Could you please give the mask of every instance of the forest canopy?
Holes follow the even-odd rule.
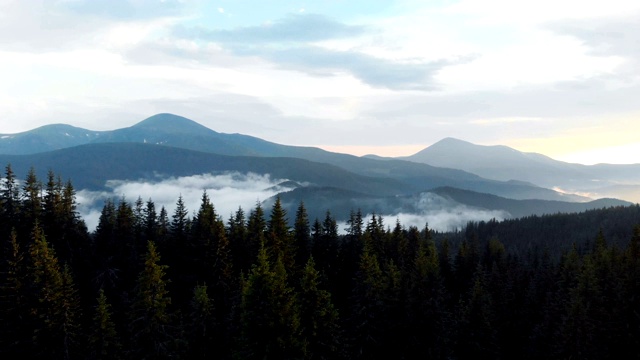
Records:
[[[239,209],[226,220],[216,212],[215,201],[204,191],[199,209],[187,209],[181,197],[172,215],[156,207],[152,199],[129,202],[124,199],[106,199],[97,229],[90,233],[76,210],[75,188],[51,172],[42,183],[32,170],[22,182],[17,180],[9,164],[0,183],[0,353],[3,358],[36,357],[75,359],[136,359],[187,358],[260,359],[421,358],[450,359],[489,358],[570,358],[595,359],[640,358],[640,209],[637,205],[502,221],[471,222],[460,232],[443,233],[387,221],[376,214],[365,216],[353,208],[343,234],[329,208],[324,218],[310,219],[302,202],[294,214],[287,214],[278,198],[271,208]]]

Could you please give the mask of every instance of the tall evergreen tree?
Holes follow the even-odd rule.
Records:
[[[244,271],[248,271],[254,258],[251,255],[253,252],[247,237],[247,227],[244,210],[240,207],[239,207],[235,214],[230,217],[227,228],[227,236],[230,244],[234,267],[237,273]]]
[[[160,257],[153,242],[147,242],[147,252],[144,258],[144,267],[138,278],[135,297],[130,316],[130,330],[132,338],[134,353],[134,357],[142,359],[147,358],[157,359],[170,358],[175,355],[177,339],[174,338],[176,334],[168,307],[171,303],[167,288],[167,281],[165,277],[167,266],[159,264]]]
[[[178,199],[176,204],[176,208],[173,215],[170,227],[170,231],[175,242],[179,243],[183,243],[186,239],[189,223],[188,215],[188,211],[184,202],[182,195],[180,195]]]
[[[42,195],[42,184],[38,179],[34,168],[32,167],[29,171],[25,180],[25,182],[22,188],[22,204],[24,225],[23,228],[25,230],[33,228],[35,222],[39,221],[43,210]]]
[[[351,301],[351,314],[349,331],[352,337],[351,341],[352,353],[352,357],[365,359],[374,357],[380,353],[381,348],[379,347],[382,335],[384,331],[382,320],[384,313],[385,282],[384,275],[380,267],[377,256],[371,251],[365,247],[359,262],[358,269],[354,282],[354,286]]]
[[[208,359],[216,354],[217,342],[215,337],[216,333],[215,329],[216,327],[214,311],[214,304],[208,294],[206,285],[197,285],[193,291],[193,297],[190,304],[189,320],[188,327],[189,351],[187,355],[189,359]]]
[[[122,346],[116,328],[115,324],[112,318],[112,312],[110,303],[108,301],[103,289],[100,288],[93,316],[93,325],[91,333],[89,337],[89,357],[92,359],[120,359],[122,354]]]
[[[295,259],[297,250],[292,236],[289,229],[286,210],[283,208],[279,197],[277,197],[271,211],[271,215],[267,225],[266,247],[271,251],[272,260],[281,257],[287,271],[292,271],[294,268]]]
[[[33,243],[30,250],[31,260],[31,272],[34,286],[37,292],[37,303],[32,311],[37,317],[39,325],[35,327],[34,339],[39,351],[45,354],[66,359],[72,358],[77,346],[76,342],[81,333],[79,327],[79,300],[68,265],[61,270],[54,252],[46,240],[41,228],[36,222],[33,233]]]
[[[304,264],[309,257],[311,250],[311,230],[307,211],[303,202],[300,202],[296,212],[296,217],[295,217],[293,233],[294,241],[294,247],[296,250],[295,260],[297,264]]]
[[[3,268],[0,289],[0,330],[0,354],[12,354],[17,357],[27,356],[31,354],[32,327],[35,325],[31,318],[29,298],[29,282],[24,253],[17,238],[17,232],[13,230],[9,238],[7,262],[6,268]]]
[[[250,359],[277,358],[298,358],[303,356],[303,346],[300,342],[299,331],[299,320],[293,291],[287,284],[286,271],[282,262],[279,258],[274,267],[270,265],[266,249],[263,245],[259,251],[257,261],[243,286],[241,310],[241,339],[237,353],[239,357]]]
[[[21,205],[20,198],[20,190],[16,176],[10,164],[8,164],[5,169],[5,177],[1,183],[0,192],[0,215],[2,220],[0,223],[1,234],[9,234],[10,230],[18,225],[17,223]]]
[[[299,294],[301,333],[302,337],[305,341],[306,358],[313,359],[334,359],[342,356],[340,339],[342,335],[340,329],[338,313],[331,301],[331,294],[327,291],[320,288],[320,277],[318,272],[315,268],[315,263],[312,256],[307,262],[302,274]]]
[[[250,250],[250,259],[256,259],[260,248],[261,248],[266,241],[265,234],[267,227],[267,223],[264,216],[264,211],[258,201],[255,207],[250,213],[247,223],[247,239]]]

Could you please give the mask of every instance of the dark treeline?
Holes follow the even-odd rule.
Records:
[[[610,359],[640,357],[640,221],[638,206],[614,208],[571,215],[557,215],[496,222],[470,223],[464,231],[447,234],[395,224],[385,224],[379,215],[364,219],[359,211],[352,212],[343,235],[329,211],[323,219],[309,219],[302,202],[295,214],[286,214],[278,199],[270,210],[257,205],[247,213],[241,208],[227,220],[220,217],[206,191],[192,217],[180,197],[172,215],[151,200],[129,203],[124,199],[105,202],[97,229],[91,234],[77,213],[73,186],[50,173],[44,184],[32,172],[19,183],[8,165],[0,186],[0,234],[1,245],[0,290],[0,357],[5,358],[119,359],[204,358],[239,359],[393,359],[414,358],[453,359],[485,358],[502,359]]]

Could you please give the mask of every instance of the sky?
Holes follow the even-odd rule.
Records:
[[[311,1],[255,0],[0,0],[0,133],[11,134],[52,123],[64,123],[93,130],[110,130],[132,125],[152,115],[165,112],[185,116],[219,132],[247,134],[282,144],[318,146],[328,150],[361,155],[372,153],[385,156],[408,156],[448,136],[484,145],[507,145],[522,151],[541,153],[561,160],[583,163],[640,163],[640,1],[634,0],[495,0],[425,1],[317,0]]]

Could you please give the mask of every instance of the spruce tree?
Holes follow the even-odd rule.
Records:
[[[20,190],[18,182],[11,166],[11,164],[8,164],[5,169],[5,177],[1,183],[0,192],[0,215],[2,219],[0,223],[0,234],[4,234],[8,235],[12,228],[16,228],[21,205],[20,198]]]
[[[91,333],[89,337],[89,356],[93,359],[120,359],[122,354],[122,346],[112,316],[111,304],[108,301],[103,289],[100,289],[98,295],[93,317],[93,325]]]
[[[295,260],[297,264],[304,264],[309,257],[311,249],[311,231],[307,211],[303,202],[300,202],[296,212],[293,232],[294,242],[294,247],[296,250]]]
[[[130,331],[135,358],[152,358],[156,359],[169,358],[174,354],[176,342],[174,329],[168,307],[171,303],[167,288],[167,281],[165,277],[167,266],[159,264],[160,257],[153,242],[147,242],[147,254],[144,257],[144,267],[138,278],[135,293],[135,297],[130,316]]]
[[[29,298],[29,286],[31,281],[28,277],[24,253],[17,238],[17,232],[13,230],[9,238],[8,244],[7,265],[3,269],[0,288],[0,330],[0,354],[13,354],[17,356],[28,356],[33,351],[31,344],[33,321],[31,317]]]
[[[22,189],[22,205],[21,207],[23,211],[22,218],[24,220],[23,229],[25,230],[33,228],[35,222],[39,221],[43,210],[42,205],[42,184],[38,179],[34,168],[32,167],[29,171]]]
[[[53,249],[49,245],[37,222],[33,232],[33,243],[30,250],[31,260],[31,271],[33,284],[37,293],[37,303],[32,311],[37,317],[37,325],[34,329],[34,339],[40,353],[67,359],[72,358],[77,348],[77,340],[81,333],[79,326],[79,300],[71,274],[70,268],[66,266],[61,270]]]
[[[189,351],[187,355],[189,359],[207,359],[213,357],[217,352],[216,325],[214,310],[214,304],[208,294],[206,285],[196,285],[193,291],[193,297],[190,303],[190,309],[188,319],[187,327],[189,343]]]
[[[283,208],[279,197],[278,196],[272,208],[270,220],[268,222],[266,242],[267,247],[271,252],[271,256],[274,260],[281,257],[286,269],[290,272],[294,270],[295,259],[297,250],[296,251],[294,240],[289,230],[287,215],[286,210]]]
[[[338,313],[331,300],[331,294],[327,291],[320,288],[320,277],[318,272],[315,268],[315,262],[311,256],[305,266],[302,273],[299,296],[300,310],[301,335],[305,342],[305,346],[306,358],[313,359],[335,359],[341,355],[341,347],[340,340],[342,335],[340,330]]]
[[[241,339],[237,353],[238,357],[250,359],[276,358],[300,358],[303,354],[303,344],[300,340],[299,331],[299,317],[293,291],[287,284],[287,277],[284,265],[281,259],[277,260],[275,266],[271,267],[266,248],[262,246],[259,251],[257,261],[243,285],[241,311]]]

